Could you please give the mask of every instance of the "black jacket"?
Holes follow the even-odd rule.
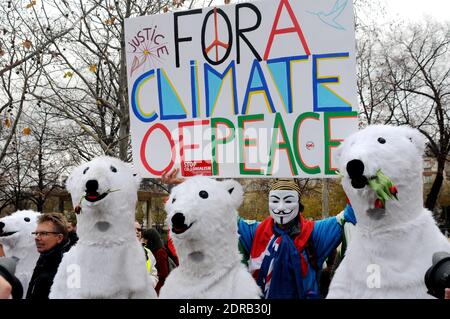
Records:
[[[76,232],[74,231],[75,232],[70,232],[68,233],[69,245],[67,250],[68,250],[73,246],[76,244],[79,239],[79,238]]]
[[[26,296],[26,299],[48,299],[48,298],[53,281],[64,253],[68,251],[71,247],[69,239],[57,245],[49,251],[44,253],[41,253],[35,267],[31,278]]]

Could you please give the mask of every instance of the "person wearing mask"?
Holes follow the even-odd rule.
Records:
[[[343,226],[345,222],[357,223],[353,211],[349,205],[340,213],[336,216],[314,221],[305,219],[302,214],[304,208],[301,202],[301,189],[293,179],[277,179],[272,185],[268,196],[269,216],[260,223],[248,223],[242,219],[238,221],[238,231],[240,235],[240,240],[249,255],[249,269],[263,293],[264,299],[313,299],[320,298],[319,279],[321,268],[325,260],[339,244],[342,240]]]
[[[238,218],[239,249],[243,257],[243,263],[247,264],[251,273],[261,289],[264,299],[320,299],[319,282],[323,262],[341,242],[345,223],[349,222],[356,225],[356,219],[352,207],[348,205],[336,216],[316,221],[308,220],[302,216],[304,207],[301,201],[301,189],[293,179],[276,179],[272,184],[268,197],[269,215],[263,222],[251,221]],[[162,175],[162,182],[168,184],[179,184],[183,182],[184,178],[177,178],[178,168]]]

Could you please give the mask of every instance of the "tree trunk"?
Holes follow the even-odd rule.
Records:
[[[21,195],[20,188],[15,197],[14,205],[15,211],[22,210],[22,206]]]
[[[42,136],[39,141],[40,145],[39,147],[38,164],[38,188],[39,194],[37,200],[37,211],[42,213],[45,201],[45,199],[41,196],[44,192],[44,174],[42,146]]]
[[[124,28],[122,28],[120,43],[121,44],[120,69],[119,81],[120,85],[120,97],[119,107],[122,114],[120,118],[119,139],[119,156],[121,160],[126,161],[128,160],[128,144],[130,124],[129,121],[128,91],[127,88],[127,76],[125,48],[125,41]]]
[[[36,206],[37,212],[43,213],[44,201],[39,198],[36,203]]]
[[[326,218],[329,217],[329,179],[325,178],[323,178],[322,181],[322,218]]]
[[[123,161],[128,161],[128,145],[129,125],[128,120],[129,122],[129,116],[127,115],[120,119],[119,140],[119,158]],[[122,108],[123,113],[127,112],[127,110],[123,109]]]
[[[426,208],[432,211],[434,210],[442,184],[443,184],[443,174],[445,166],[445,156],[443,159],[439,158],[437,159],[438,161],[438,168],[435,179],[432,186],[430,191],[427,196],[425,204]]]

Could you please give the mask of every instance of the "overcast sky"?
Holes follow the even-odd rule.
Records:
[[[441,21],[450,20],[450,0],[385,0],[381,0],[385,5],[386,11],[394,16],[402,17],[400,18],[405,19],[415,20],[423,18],[423,14],[430,15],[434,19]]]

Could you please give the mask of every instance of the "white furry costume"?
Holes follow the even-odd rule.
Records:
[[[34,237],[31,233],[35,231],[37,226],[37,219],[40,214],[34,211],[28,210],[22,210],[0,219],[0,242],[3,246],[6,257],[15,257],[19,258],[16,268],[15,275],[21,282],[24,292],[23,296],[25,297],[32,274],[39,256],[34,239]]]
[[[431,266],[433,253],[439,251],[450,251],[450,244],[439,230],[430,212],[423,207],[422,156],[425,144],[423,136],[416,130],[406,127],[377,126],[366,128],[348,137],[338,150],[338,168],[344,176],[342,184],[355,212],[357,221],[345,258],[339,267],[331,283],[327,298],[431,298],[424,283],[425,272]],[[374,208],[376,197],[375,192],[364,184],[365,178],[369,179],[375,175],[379,169],[394,182],[398,191],[398,200],[387,200],[385,208]]]
[[[76,168],[70,176],[67,182],[67,188],[71,194],[74,207],[78,204],[83,196],[87,196],[81,201],[82,212],[77,216],[77,232],[80,240],[63,257],[50,292],[50,298],[155,298],[156,295],[146,269],[145,253],[135,234],[134,225],[137,194],[140,181],[133,173],[129,165],[115,158],[103,156],[95,159]]]
[[[237,209],[242,202],[243,192],[241,185],[235,181],[231,180],[220,182],[206,177],[196,176],[174,188],[166,205],[168,223],[171,229],[171,236],[179,258],[179,266],[171,272],[160,292],[160,298],[178,298],[182,299],[205,298],[259,298],[260,290],[246,268],[241,262],[241,256],[238,250],[237,217]]]

